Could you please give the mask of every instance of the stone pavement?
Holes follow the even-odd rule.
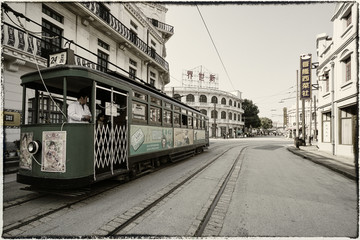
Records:
[[[318,149],[316,145],[306,146],[300,146],[298,150],[294,145],[289,145],[287,148],[289,151],[297,155],[328,168],[334,171],[344,175],[350,179],[357,180],[357,176],[356,171],[357,171],[354,158],[351,158],[339,156],[335,156],[330,153],[325,152]]]

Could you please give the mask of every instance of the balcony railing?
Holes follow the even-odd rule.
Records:
[[[2,25],[2,31],[1,44],[4,46],[8,46],[29,54],[38,56],[42,56],[41,45],[42,39],[34,35],[30,34],[29,35],[24,31],[14,26],[8,24],[4,22]]]
[[[148,19],[152,24],[154,26],[166,32],[172,33],[173,35],[174,31],[174,27],[170,25],[164,23],[152,18],[148,18]]]
[[[32,57],[35,56],[44,58],[42,62],[47,62],[50,53],[62,50],[59,46],[51,44],[51,42],[46,41],[30,33],[27,33],[21,29],[7,23],[3,22],[2,26],[2,30],[1,41],[2,46],[6,46],[20,51],[19,55],[26,53]],[[108,67],[104,67],[82,56],[75,54],[75,64],[81,66],[105,72],[108,72],[109,68]],[[110,62],[105,59],[101,59],[107,62],[109,66],[123,74],[128,75],[129,73],[125,70],[114,64]],[[75,43],[71,43],[81,48],[87,52],[91,57],[91,55],[97,58],[101,58],[98,55],[86,49]],[[61,44],[65,41],[70,42],[72,41],[59,35],[57,37],[61,39]],[[43,48],[46,45],[50,49],[55,51],[50,51]],[[140,78],[135,77],[139,82],[143,82]]]
[[[109,12],[104,12],[102,5],[98,2],[82,2],[81,4],[89,10],[98,17],[105,21],[109,26],[123,37],[129,41],[133,44],[139,49],[153,59],[166,70],[169,71],[169,65],[160,55],[156,53],[156,51],[139,38],[135,34],[131,32],[129,28],[128,28]]]

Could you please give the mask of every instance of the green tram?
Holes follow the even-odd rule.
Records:
[[[21,84],[23,88],[21,136],[20,143],[20,167],[17,177],[17,182],[43,188],[56,189],[76,188],[88,186],[93,183],[112,177],[126,178],[146,172],[167,162],[185,158],[201,152],[209,145],[208,118],[197,110],[184,104],[179,101],[168,96],[147,84],[135,81],[126,76],[115,73],[106,73],[89,68],[75,65],[61,65],[26,74],[21,77]],[[67,108],[70,103],[77,100],[76,96],[80,90],[88,92],[88,103],[92,117],[88,123],[68,123]],[[96,116],[104,114],[107,121],[99,123]]]

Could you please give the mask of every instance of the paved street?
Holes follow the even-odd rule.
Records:
[[[69,207],[16,231],[12,231],[13,236],[102,236],[120,219],[128,218],[156,196],[166,192],[169,187],[187,178],[188,174],[219,155],[218,159],[159,203],[147,213],[121,231],[118,235],[127,236],[193,236],[197,228],[228,173],[233,163],[235,168],[202,236],[241,237],[255,236],[330,237],[357,237],[357,199],[356,182],[340,174],[290,152],[286,149],[293,142],[280,137],[258,137],[254,138],[211,140],[210,148],[204,153],[119,186],[112,190]],[[5,210],[3,220],[5,227],[38,214],[37,209],[44,211],[55,208],[61,204],[71,201],[72,198],[47,196],[40,199],[27,202],[18,207],[13,207]],[[25,192],[15,189],[18,185],[13,182],[13,175],[6,175],[4,201],[9,197],[23,196]]]
[[[283,147],[284,141],[263,140],[253,140],[253,146],[247,151],[242,168],[221,235],[226,236],[284,236],[317,237],[324,236],[335,237],[339,236],[355,237],[357,233],[357,201],[355,181],[351,180],[312,162],[294,155]]]

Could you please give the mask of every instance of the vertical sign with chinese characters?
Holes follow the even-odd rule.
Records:
[[[311,55],[307,55],[305,56],[301,56],[300,61],[300,99],[311,99]]]

